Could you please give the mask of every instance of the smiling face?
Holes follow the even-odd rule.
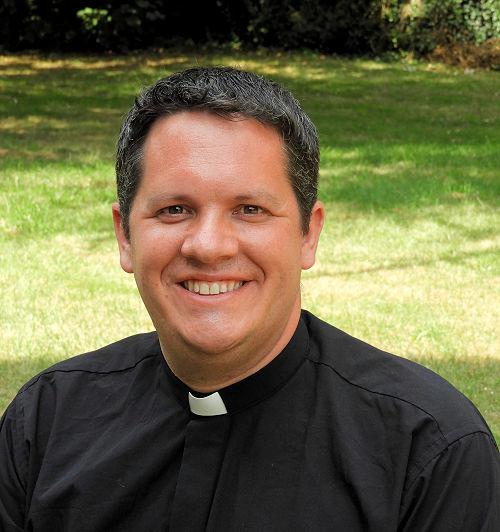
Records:
[[[143,172],[130,214],[130,241],[123,233],[118,206],[113,206],[115,225],[123,270],[134,273],[140,294],[158,332],[163,352],[172,370],[186,383],[199,390],[210,388],[209,382],[227,385],[259,369],[280,352],[292,336],[300,315],[300,269],[312,267],[323,218],[323,208],[318,202],[313,209],[309,234],[302,234],[298,204],[287,176],[283,144],[276,131],[251,119],[228,120],[206,112],[189,111],[162,118],[155,122],[145,142]]]

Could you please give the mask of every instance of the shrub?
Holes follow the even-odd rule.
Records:
[[[467,50],[469,44],[480,45],[490,39],[500,37],[500,0],[239,0],[194,0],[190,2],[166,2],[159,0],[4,0],[0,5],[0,49],[19,50],[32,48],[61,51],[123,51],[170,45],[174,43],[191,42],[198,45],[211,43],[226,44],[236,42],[245,47],[263,46],[290,49],[303,48],[343,54],[378,54],[387,51],[410,51],[420,55],[449,48]]]
[[[439,45],[429,56],[430,60],[470,69],[478,68],[496,70],[500,70],[500,39],[490,39],[480,44],[470,43],[456,43],[446,47]]]
[[[478,45],[490,39],[500,37],[500,0],[412,0],[408,1],[388,0],[381,10],[392,45],[396,49],[415,52],[419,55],[430,53],[438,47],[442,50],[452,47],[456,48],[460,45],[471,44]]]

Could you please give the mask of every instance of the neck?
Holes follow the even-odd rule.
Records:
[[[221,389],[242,380],[255,373],[267,365],[278,356],[288,343],[296,330],[300,316],[300,301],[298,307],[293,311],[288,320],[265,344],[257,345],[256,341],[248,339],[240,344],[222,352],[214,353],[206,353],[184,343],[172,341],[172,335],[164,336],[159,331],[160,344],[164,358],[174,374],[191,389],[203,393],[210,393]]]

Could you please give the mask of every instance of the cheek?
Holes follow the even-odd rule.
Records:
[[[291,221],[285,218],[276,218],[267,224],[250,224],[248,228],[240,229],[238,235],[241,243],[253,248],[258,249],[262,252],[267,252],[272,255],[277,254],[282,254],[292,255],[300,249],[302,244],[302,233],[298,230],[298,226]]]
[[[150,269],[158,266],[167,264],[174,257],[179,253],[181,243],[178,235],[171,231],[166,232],[164,227],[160,226],[143,232],[134,247],[134,257],[139,264],[144,269]]]
[[[276,265],[281,264],[289,266],[289,269],[293,269],[300,260],[302,244],[302,239],[299,234],[295,234],[296,230],[293,226],[287,225],[287,230],[282,231],[268,239],[263,239],[263,247],[268,255]]]

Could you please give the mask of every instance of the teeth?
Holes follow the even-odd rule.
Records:
[[[216,281],[215,283],[210,284],[210,293],[211,295],[215,295],[219,294],[219,285]]]
[[[195,281],[193,280],[183,281],[182,285],[191,292],[198,293],[201,295],[217,295],[222,293],[231,292],[238,289],[244,284],[243,281],[229,281],[209,282]]]
[[[199,293],[202,295],[207,295],[211,292],[210,291],[208,283],[201,282],[200,284],[200,288]]]

